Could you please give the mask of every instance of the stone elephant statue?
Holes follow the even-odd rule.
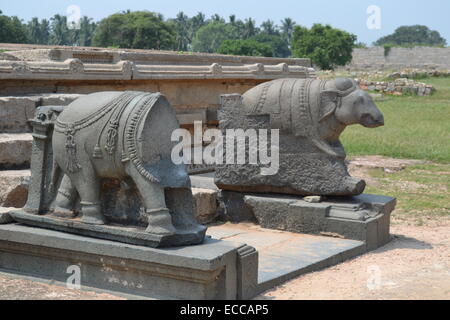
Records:
[[[54,157],[53,184],[59,186],[53,207],[55,213],[64,214],[72,211],[78,198],[82,213],[81,221],[90,224],[104,224],[105,220],[101,210],[100,192],[102,179],[109,178],[122,180],[131,179],[140,193],[148,221],[146,232],[157,234],[173,234],[175,230],[165,200],[164,188],[190,187],[190,182],[184,165],[174,165],[170,158],[172,147],[171,137],[172,131],[180,127],[175,112],[165,97],[159,93],[128,92],[102,92],[90,94],[80,98],[68,105],[55,121],[52,143]]]
[[[330,155],[338,157],[345,157],[345,152],[338,139],[348,125],[359,124],[369,128],[384,126],[384,117],[369,94],[361,89],[353,80],[344,78],[337,78],[332,80],[304,79],[280,79],[265,83],[249,90],[243,96],[243,105],[248,115],[263,114],[271,114],[271,128],[276,128],[299,137],[309,137],[318,148]]]
[[[339,139],[340,135],[348,125],[357,124],[372,128],[384,125],[384,117],[368,93],[360,89],[352,79],[339,78],[330,80],[312,79],[293,79],[289,78],[270,81],[259,85],[249,90],[243,95],[223,95],[219,114],[219,127],[225,137],[229,129],[259,130],[276,131],[279,136],[279,144],[273,149],[279,157],[272,157],[270,174],[262,174],[260,168],[268,166],[264,164],[221,164],[216,166],[215,183],[220,189],[243,192],[281,193],[300,195],[347,196],[363,193],[365,186],[364,180],[349,176],[345,161],[346,153]],[[248,150],[255,149],[255,145]],[[269,146],[264,147],[267,151]]]

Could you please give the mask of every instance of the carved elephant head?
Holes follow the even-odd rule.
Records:
[[[379,127],[384,125],[384,118],[382,113],[377,107],[369,94],[358,87],[356,83],[350,79],[338,78],[335,80],[335,85],[336,89],[326,90],[321,93],[321,101],[322,101],[320,122],[332,115],[334,115],[338,121],[346,125],[359,124],[369,128]]]

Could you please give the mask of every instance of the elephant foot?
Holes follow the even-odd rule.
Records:
[[[53,210],[53,214],[56,216],[66,218],[72,218],[76,216],[75,212],[72,210],[64,207],[56,206]]]
[[[166,208],[159,208],[161,209],[146,210],[148,217],[148,226],[145,232],[162,235],[174,234],[176,231],[175,227],[173,226],[171,216],[169,210]]]
[[[82,216],[81,221],[88,224],[92,224],[101,225],[105,224],[104,216],[101,212],[101,210],[100,205],[94,204],[83,204],[82,202]]]
[[[358,195],[362,193],[364,191],[366,184],[364,180],[353,177],[347,177],[345,183],[345,189],[352,195]]]
[[[64,189],[61,188],[58,192],[55,202],[55,207],[53,211],[54,214],[58,216],[65,217],[71,217],[75,216],[75,214],[73,210],[73,204],[74,200],[72,194],[68,191]]]

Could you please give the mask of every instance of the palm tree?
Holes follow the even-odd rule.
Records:
[[[256,21],[251,18],[245,19],[243,31],[243,36],[242,34],[243,39],[247,39],[254,36],[258,33],[258,29],[256,27]]]
[[[211,20],[214,22],[225,23],[224,17],[223,19],[219,14],[214,14],[213,16],[212,14]]]
[[[58,45],[68,45],[69,43],[69,30],[67,26],[67,18],[68,17],[57,14],[51,18],[51,44]]]
[[[81,46],[91,46],[92,42],[93,35],[97,26],[95,22],[91,21],[94,19],[83,16],[80,21],[80,28],[79,33],[78,44]]]
[[[263,29],[263,32],[268,34],[271,35],[277,34],[277,27],[272,20],[269,19],[261,24],[261,28]]]
[[[35,44],[40,44],[41,42],[41,30],[39,20],[38,18],[34,17],[29,21],[27,25],[29,42]]]
[[[40,25],[40,44],[49,44],[50,38],[50,22],[46,19],[42,19]]]
[[[177,44],[176,45],[178,51],[187,51],[190,43],[189,32],[189,17],[182,12],[179,12],[174,20],[175,23],[176,39]]]
[[[292,38],[293,31],[296,24],[291,18],[286,18],[281,21],[281,28],[283,36],[288,43],[290,43]]]

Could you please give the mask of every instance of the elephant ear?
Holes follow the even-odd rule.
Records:
[[[329,116],[333,115],[336,110],[339,100],[339,91],[330,90],[326,90],[321,92],[321,103],[319,113],[319,122],[321,122],[329,117]]]

